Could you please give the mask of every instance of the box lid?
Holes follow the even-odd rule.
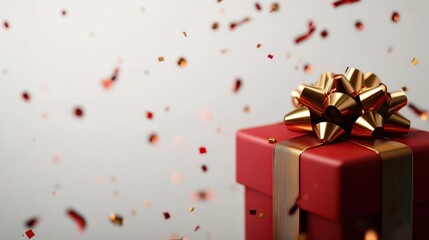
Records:
[[[300,202],[300,208],[331,219],[336,220],[359,216],[366,216],[381,213],[381,178],[382,172],[381,159],[375,152],[363,147],[347,141],[340,141],[332,144],[328,144],[307,150],[301,155],[300,164],[300,193],[304,200]],[[278,142],[310,133],[288,130],[282,122],[238,131],[236,136],[237,140],[237,161],[236,176],[239,183],[267,195],[272,195],[273,181],[273,151],[276,143],[269,143],[268,138],[275,138]],[[390,139],[403,143],[410,147],[413,152],[414,164],[414,204],[429,202],[429,192],[427,188],[429,184],[429,141],[429,133],[413,129],[406,135]]]

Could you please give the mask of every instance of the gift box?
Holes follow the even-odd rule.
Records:
[[[236,139],[236,171],[237,181],[245,186],[245,208],[246,240],[274,239],[278,240],[291,239],[329,240],[344,239],[429,239],[429,174],[429,132],[413,129],[409,130],[410,122],[396,111],[407,104],[404,92],[388,93],[386,88],[375,75],[370,74],[365,77],[357,70],[349,68],[347,77],[327,74],[321,76],[318,82],[319,87],[300,87],[300,94],[293,94],[297,109],[285,117],[285,122],[237,131]],[[399,135],[387,134],[388,138],[379,136],[387,132],[403,134]],[[294,130],[313,130],[315,134]],[[363,140],[354,136],[369,137]],[[338,137],[344,133],[348,137]]]

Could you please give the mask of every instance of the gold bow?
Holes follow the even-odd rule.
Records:
[[[359,70],[352,68],[347,68],[345,74],[335,74],[327,72],[323,73],[314,85],[309,85],[301,84],[298,89],[292,92],[292,101],[296,109],[284,116],[284,121],[289,130],[297,130],[314,131],[321,142],[331,142],[342,135],[349,135],[361,137],[373,137],[381,135],[385,133],[407,133],[410,127],[410,121],[398,112],[403,107],[407,104],[407,99],[403,90],[387,93],[387,88],[376,75],[370,72],[364,74]]]

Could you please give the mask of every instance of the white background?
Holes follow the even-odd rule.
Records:
[[[73,1],[59,0],[0,0],[0,177],[0,239],[21,239],[25,231],[24,222],[31,217],[38,216],[41,222],[34,228],[35,239],[169,239],[174,232],[179,237],[186,236],[190,239],[244,239],[244,210],[243,187],[235,183],[235,132],[240,128],[281,121],[284,114],[292,109],[289,93],[301,83],[313,83],[322,71],[342,72],[349,66],[376,73],[392,91],[407,85],[409,101],[424,109],[429,109],[427,69],[429,65],[428,1],[365,1],[333,8],[330,1],[280,1],[280,11],[269,14],[270,1],[261,0],[262,11],[258,13],[252,0],[225,0],[218,4],[215,0],[77,0]],[[89,226],[81,235],[74,224],[64,213],[70,206],[86,217]],[[294,38],[307,31],[308,20],[313,20],[317,30],[311,38],[298,45],[293,43]],[[429,125],[405,107],[401,112],[412,120],[413,127],[429,130]],[[213,191],[215,197],[206,203],[192,200],[192,193],[204,189]],[[121,68],[117,81],[108,91],[101,86],[101,81],[110,76],[117,65]],[[124,215],[124,226],[113,226],[107,218],[112,211]],[[250,16],[251,21],[230,32],[229,23]],[[176,171],[184,177],[180,184],[173,184],[169,178]],[[159,135],[159,144],[151,145],[147,139],[153,131]],[[79,119],[72,114],[75,106],[82,106],[85,116]],[[238,93],[233,93],[233,83],[239,77],[244,84]],[[189,64],[184,68],[177,67],[178,57],[185,57]],[[394,24],[390,18],[393,11],[400,12],[400,21]],[[31,100],[26,103],[21,96],[23,91],[30,92]],[[360,19],[366,28],[358,32],[354,25]],[[306,73],[303,69],[304,64],[311,64],[314,72]],[[161,214],[167,210],[172,217],[166,222]],[[155,113],[152,121],[145,117],[146,110]],[[324,28],[330,33],[324,40],[319,34]],[[199,155],[199,146],[207,147],[207,154]],[[414,56],[421,61],[416,67],[410,63]],[[216,32],[210,27],[215,20],[220,23]],[[208,172],[202,173],[201,164],[207,164]],[[152,203],[151,208],[144,208],[145,200]],[[5,20],[11,25],[7,30],[2,26]],[[192,214],[187,211],[192,204],[196,208]],[[158,56],[165,56],[165,62],[158,62]],[[245,113],[244,106],[249,106],[253,111]],[[132,208],[136,210],[136,216],[131,215]],[[221,49],[229,49],[227,53],[221,53]],[[193,232],[197,224],[202,228]],[[61,16],[64,8],[67,16]],[[266,58],[273,53],[274,59]]]

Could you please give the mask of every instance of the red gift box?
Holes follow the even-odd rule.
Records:
[[[365,234],[380,232],[380,218],[382,199],[382,181],[381,177],[382,169],[380,156],[373,151],[366,148],[347,141],[336,141],[335,143],[324,145],[306,150],[300,157],[300,207],[305,213],[301,221],[301,228],[305,229],[307,238],[312,240],[327,239],[333,240],[340,239],[365,239]],[[241,130],[237,134],[237,181],[245,186],[245,204],[246,240],[258,240],[273,239],[273,154],[276,143],[296,137],[312,133],[293,131],[287,129],[283,122],[271,125]],[[407,145],[413,152],[414,169],[413,178],[413,239],[429,239],[429,192],[427,188],[429,184],[429,176],[427,172],[429,168],[429,133],[417,130],[411,130],[407,135],[389,138],[392,140]],[[274,138],[277,142],[269,143],[268,138]]]

